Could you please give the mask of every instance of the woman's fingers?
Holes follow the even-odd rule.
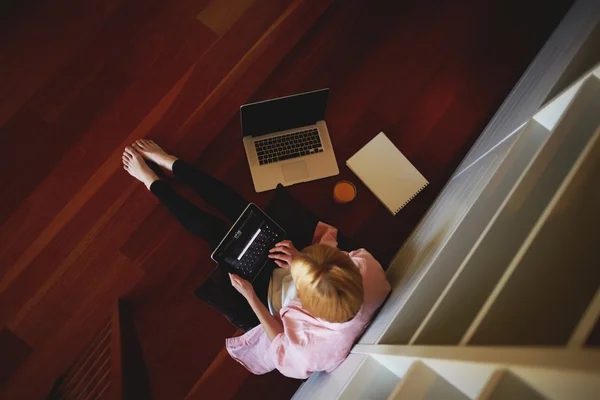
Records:
[[[286,254],[276,253],[278,254],[269,254],[269,258],[282,261],[288,263],[292,262],[291,261],[291,256],[290,256]]]
[[[239,285],[239,277],[238,275],[229,273],[229,275],[232,285],[235,286]]]
[[[280,242],[275,245],[275,247],[270,250],[271,253],[276,252],[282,252],[286,254],[292,254],[292,252],[296,252],[297,251],[294,246],[292,242],[288,240],[283,240],[285,241]]]
[[[235,274],[228,273],[233,287],[241,294],[248,299],[254,292],[252,285],[246,280]]]
[[[280,242],[275,245],[277,247],[293,247],[292,242],[288,240],[285,240]]]
[[[276,246],[272,248],[271,251],[280,251],[280,249],[285,249],[289,247],[287,246],[282,245],[282,243],[278,243],[274,245]]]
[[[278,252],[286,254],[291,255],[291,251],[289,248],[281,247],[276,247],[268,251],[271,253]]]

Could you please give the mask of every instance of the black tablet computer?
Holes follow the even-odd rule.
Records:
[[[213,260],[246,280],[252,281],[263,268],[268,259],[269,250],[277,243],[285,239],[285,231],[253,203],[250,203],[230,229],[214,251],[211,256]]]

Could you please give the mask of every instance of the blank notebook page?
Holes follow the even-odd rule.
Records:
[[[382,131],[353,156],[347,160],[347,165],[389,210],[395,215],[413,198],[429,184],[423,176],[398,149]]]

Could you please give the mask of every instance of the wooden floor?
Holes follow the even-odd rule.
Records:
[[[224,338],[234,333],[234,327],[190,294],[214,268],[206,245],[183,230],[149,192],[121,169],[120,157],[124,145],[146,136],[235,187],[250,200],[265,206],[273,193],[255,194],[242,145],[237,109],[245,102],[330,86],[332,93],[327,119],[341,172],[340,176],[293,187],[290,191],[311,209],[333,223],[386,264],[429,207],[461,159],[565,13],[572,1],[389,0],[122,0],[29,0],[5,3],[0,10],[0,374],[0,398],[40,399],[106,322],[117,297],[126,296],[132,300],[154,395],[158,399],[183,399],[198,380],[197,390],[211,398],[289,398],[299,383],[275,373],[254,377],[222,354]],[[386,133],[432,184],[393,218],[345,166],[345,160],[381,130]],[[339,179],[351,179],[360,191],[355,203],[342,207],[331,202],[332,186]]]

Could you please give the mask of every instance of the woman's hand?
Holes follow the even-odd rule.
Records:
[[[235,274],[229,273],[230,280],[233,287],[249,301],[255,294],[254,288],[250,282],[246,280]]]
[[[270,250],[269,258],[273,259],[278,266],[282,268],[290,268],[293,261],[297,256],[300,252],[295,248],[292,242],[288,240],[285,240],[281,242],[276,244],[274,248]]]

